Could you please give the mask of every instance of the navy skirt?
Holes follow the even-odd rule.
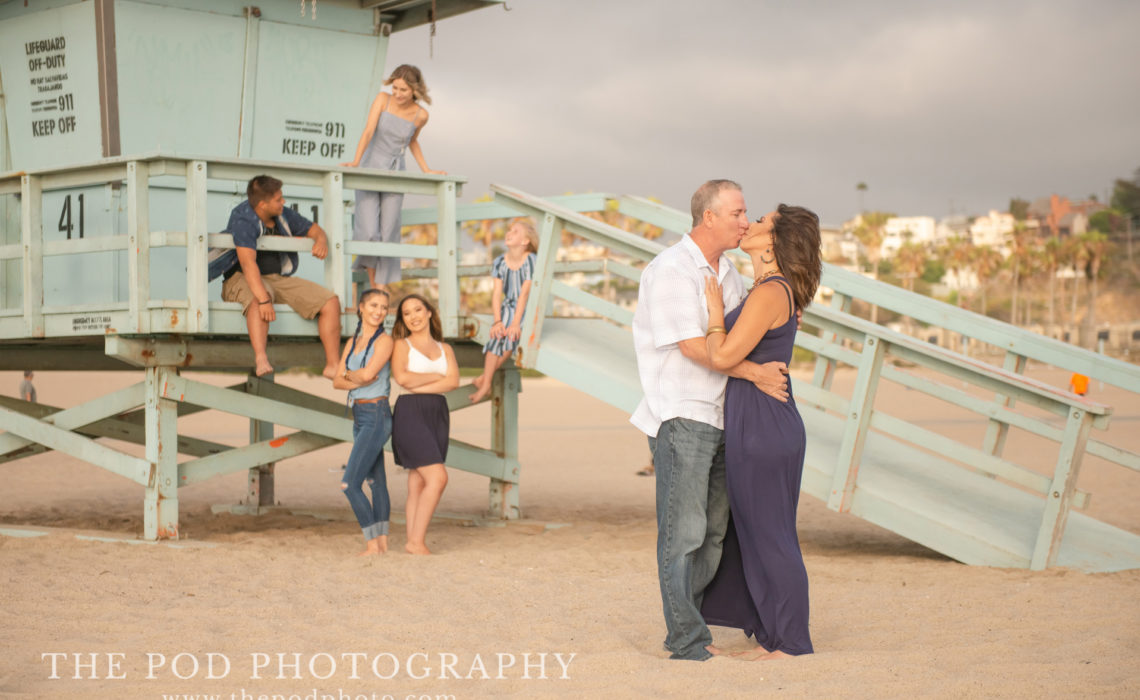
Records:
[[[448,449],[450,416],[445,396],[438,394],[403,394],[397,398],[393,413],[392,436],[392,450],[395,463],[407,469],[413,469],[433,464],[445,463]]]

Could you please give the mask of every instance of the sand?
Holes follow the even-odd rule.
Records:
[[[44,532],[40,537],[0,537],[0,698],[144,698],[214,696],[222,698],[567,698],[903,697],[1140,697],[1140,571],[1090,575],[1063,569],[1038,572],[966,566],[805,496],[800,509],[800,535],[811,585],[813,655],[783,662],[746,663],[724,658],[703,663],[667,661],[655,565],[654,481],[634,474],[648,460],[645,441],[622,413],[550,379],[527,379],[521,397],[522,522],[479,523],[487,501],[487,479],[453,470],[440,510],[455,517],[438,520],[429,531],[430,558],[404,555],[402,526],[394,523],[393,552],[379,558],[356,558],[363,540],[337,484],[347,444],[283,462],[277,469],[276,497],[284,507],[314,511],[331,520],[282,511],[264,516],[214,515],[210,507],[240,501],[246,476],[239,473],[190,486],[179,492],[183,539],[176,543],[141,543],[142,488],[119,477],[54,452],[1,465],[0,529]],[[1140,533],[1140,474],[1088,458],[1079,484],[1094,494],[1089,514]],[[43,373],[35,379],[41,402],[70,406],[140,379],[135,373]],[[895,392],[879,401],[912,401],[914,418],[930,429],[969,437],[984,432],[984,422]],[[182,431],[235,446],[247,440],[247,422],[213,412],[182,419]],[[1110,392],[1099,397],[1118,405],[1110,439],[1140,452],[1140,407]],[[487,405],[454,414],[453,436],[475,444],[489,445]],[[395,514],[402,515],[406,485],[400,469],[388,465]],[[715,642],[731,651],[752,646],[737,630],[714,628]],[[319,379],[288,375],[281,382],[338,399]],[[14,395],[20,375],[0,372],[0,389]],[[1063,384],[1062,373],[1042,368],[1034,376]],[[1009,449],[1042,449],[1015,434]],[[194,375],[216,384],[233,383],[234,376]]]

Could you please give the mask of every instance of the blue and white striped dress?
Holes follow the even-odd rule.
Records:
[[[502,280],[503,295],[500,312],[501,319],[504,326],[509,326],[513,320],[524,281],[532,280],[536,259],[535,253],[529,253],[518,270],[511,270],[505,260],[505,255],[496,256],[492,266],[492,277]],[[500,338],[493,338],[486,343],[483,349],[484,353],[492,353],[501,357],[511,352],[518,346],[518,341],[512,341],[505,336]],[[517,313],[522,314],[526,309],[517,309]]]

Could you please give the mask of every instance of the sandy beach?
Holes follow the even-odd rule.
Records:
[[[388,476],[394,511],[392,552],[380,558],[356,558],[362,536],[337,485],[349,446],[336,446],[278,464],[275,493],[284,510],[263,516],[214,515],[212,506],[240,501],[247,476],[238,472],[180,490],[182,541],[142,543],[142,487],[69,457],[50,453],[4,464],[0,503],[0,646],[0,697],[5,698],[354,698],[638,698],[745,697],[1140,698],[1140,571],[1090,575],[1058,568],[1044,572],[969,567],[849,515],[836,514],[808,495],[800,504],[799,531],[811,584],[812,634],[817,654],[783,662],[745,663],[722,657],[706,663],[667,661],[655,563],[654,481],[634,474],[648,460],[646,441],[621,412],[551,379],[526,379],[520,399],[521,522],[484,522],[488,480],[455,470],[427,539],[436,555],[415,558],[402,552],[405,476],[388,460]],[[1094,494],[1087,514],[1140,533],[1140,474],[1086,457],[1079,485]],[[67,407],[140,380],[137,373],[37,373],[36,384],[41,402]],[[183,418],[180,432],[237,446],[248,441],[248,421],[210,412]],[[915,421],[950,435],[981,435],[986,423],[910,397]],[[1092,398],[1116,405],[1110,439],[1140,452],[1140,407],[1094,384]],[[453,414],[453,437],[489,446],[490,408],[484,405]],[[336,400],[344,398],[320,379],[289,375],[278,381]],[[731,652],[752,646],[740,631],[714,627],[715,642]],[[0,371],[0,391],[15,395],[20,374]],[[1032,375],[1062,386],[1067,375],[1044,367]],[[1007,450],[1043,449],[1014,434]],[[219,386],[237,381],[233,375],[194,375]]]

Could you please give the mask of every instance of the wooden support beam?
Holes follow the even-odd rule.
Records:
[[[134,367],[168,366],[194,369],[247,370],[253,365],[253,353],[248,340],[222,340],[189,336],[153,337],[136,337],[109,335],[104,340],[106,355]],[[276,338],[267,349],[271,363],[277,368],[304,366],[324,366],[324,352],[317,337],[296,341]]]
[[[988,423],[982,449],[988,454],[1000,457],[1003,452],[1009,429],[1009,424],[991,418]],[[1003,364],[1004,370],[1017,374],[1024,374],[1028,358],[1011,350],[1006,352]],[[1016,399],[1001,393],[997,393],[993,401],[1003,408],[1012,408]]]
[[[522,367],[532,368],[536,366],[541,345],[542,329],[548,306],[553,300],[553,271],[561,234],[561,222],[553,214],[545,213],[539,223],[539,243],[536,266],[521,328],[520,351],[516,360]]]
[[[341,442],[335,439],[302,431],[277,438],[268,439],[230,450],[224,453],[205,457],[179,465],[179,485],[184,486],[213,477],[247,469],[253,472],[260,466],[274,464],[278,461],[320,449]],[[259,507],[273,505],[272,489],[263,489],[258,493],[267,495],[266,503],[251,494],[249,505]]]
[[[187,226],[186,265],[188,303],[187,316],[187,331],[195,333],[205,333],[210,331],[209,318],[209,306],[207,292],[208,279],[207,258],[208,254],[207,225],[208,216],[207,163],[203,161],[188,161],[186,165],[186,220]]]
[[[144,409],[110,418],[106,418],[72,430],[77,434],[90,438],[108,438],[145,446]],[[199,457],[216,454],[230,450],[232,446],[180,435],[178,436],[178,453]],[[40,419],[64,410],[47,404],[26,402],[0,395],[0,405],[28,416]],[[14,451],[0,450],[0,464],[51,451],[47,446],[31,444]],[[179,415],[183,416],[203,409],[185,404],[179,404]]]
[[[817,355],[812,384],[826,390],[830,390],[834,377],[837,364],[835,359],[821,355]],[[831,301],[831,307],[848,314],[851,307],[851,298],[838,292],[834,292]],[[834,331],[820,330],[819,339],[826,344],[839,343],[837,335]]]
[[[356,306],[348,280],[345,249],[346,233],[343,179],[341,173],[325,173],[322,191],[322,202],[324,213],[322,228],[326,233],[329,251],[324,263],[324,284],[337,295],[341,308]]]
[[[131,162],[127,164],[127,181],[128,275],[130,332],[148,333],[150,329],[150,316],[147,310],[147,305],[150,299],[150,243],[149,206],[149,163]]]
[[[148,540],[165,539],[177,539],[179,535],[178,486],[178,468],[176,448],[177,438],[177,404],[162,392],[174,370],[153,367],[146,370],[145,391],[145,409],[146,457],[152,468],[149,479],[145,482],[144,507],[144,538]]]
[[[147,461],[118,451],[68,430],[51,425],[6,408],[0,408],[0,428],[17,436],[103,468],[109,471],[141,484],[146,484],[151,474],[151,466]]]
[[[234,414],[266,421],[300,430],[304,430],[346,442],[352,440],[352,421],[346,418],[338,418],[323,412],[280,403],[274,400],[232,391],[187,379],[168,371],[162,373],[160,392],[161,397],[181,401],[185,401]]]
[[[455,182],[440,182],[437,186],[437,204],[439,215],[437,226],[439,305],[443,333],[445,337],[456,337],[458,333],[458,319],[460,311],[460,300],[457,271],[459,254],[458,229],[456,222],[456,199]]]
[[[848,512],[857,481],[859,466],[870,422],[884,356],[886,344],[876,337],[865,337],[859,372],[852,393],[843,436],[838,453],[837,461],[827,505],[830,509],[840,512]]]
[[[1044,508],[1030,564],[1030,570],[1042,570],[1056,564],[1066,526],[1087,439],[1092,426],[1092,416],[1087,412],[1077,409],[1071,409],[1065,428],[1065,435],[1060,447],[1050,490],[1046,495]]]
[[[505,468],[513,472],[514,480],[506,481],[492,477],[489,486],[489,498],[490,516],[506,520],[521,518],[518,484],[519,478],[518,445],[518,396],[521,386],[521,380],[518,368],[509,360],[492,376],[492,450],[503,459]]]
[[[274,505],[274,483],[275,461],[249,463],[247,486],[247,505],[259,508]],[[250,418],[250,446],[261,444],[271,445],[274,441],[274,424],[271,422]],[[274,377],[271,373],[259,377],[251,374],[247,382],[247,391],[252,388],[250,380],[256,380],[256,387],[259,388],[274,384]],[[231,460],[240,460],[246,453],[231,456]],[[220,463],[226,461],[219,458],[215,461]],[[328,439],[330,443],[336,441]]]
[[[144,385],[140,383],[92,400],[71,408],[40,418],[45,423],[67,431],[88,425],[105,418],[123,413],[144,404]],[[0,455],[7,454],[38,441],[32,439],[22,438],[15,434],[0,434]]]
[[[25,174],[21,176],[21,224],[23,251],[22,270],[22,301],[25,333],[26,337],[45,337],[45,328],[42,310],[44,302],[43,271],[42,179],[38,176]]]

